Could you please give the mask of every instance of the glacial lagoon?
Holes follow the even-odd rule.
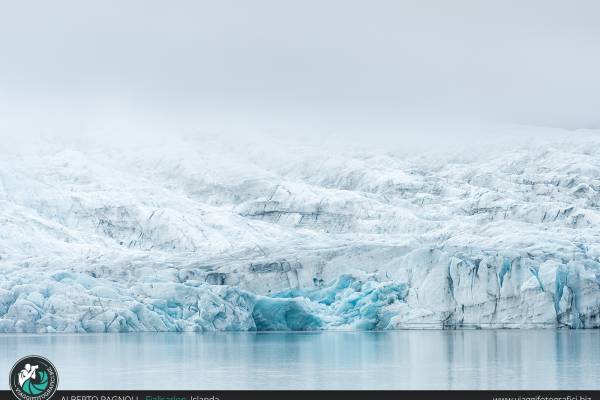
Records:
[[[44,334],[0,334],[0,374],[7,376],[11,366],[20,357],[31,354],[42,355],[52,361],[58,369],[61,389],[388,389],[600,389],[600,331],[594,330],[404,330],[379,332],[225,333]],[[8,379],[0,380],[2,389],[8,389]]]

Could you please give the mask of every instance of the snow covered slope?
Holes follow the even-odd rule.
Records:
[[[592,132],[572,132],[560,139],[533,145],[510,145],[411,154],[407,151],[364,149],[327,149],[314,145],[236,142],[214,139],[171,140],[166,144],[128,148],[47,144],[25,153],[0,152],[0,332],[241,330],[370,329],[481,327],[600,327],[600,134]]]

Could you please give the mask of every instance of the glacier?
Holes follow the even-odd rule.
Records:
[[[600,328],[600,133],[596,131],[566,131],[542,141],[415,152],[388,148],[330,147],[317,143],[227,141],[217,137],[174,139],[162,144],[138,143],[133,147],[93,143],[68,145],[48,142],[23,152],[0,148],[0,332],[95,332],[343,329],[347,330],[491,328]]]

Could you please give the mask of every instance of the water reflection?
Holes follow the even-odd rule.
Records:
[[[524,389],[600,389],[600,337],[597,331],[507,330],[479,331],[321,332],[317,333],[237,333],[183,334],[167,333],[76,335],[0,335],[0,366],[5,377],[15,360],[27,354],[38,354],[48,357],[59,369],[61,389],[107,388],[204,389],[272,389],[279,388],[302,389],[324,388],[333,389]],[[90,366],[94,369],[93,378],[90,374]]]

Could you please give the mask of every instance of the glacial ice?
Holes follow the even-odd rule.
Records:
[[[97,147],[63,148],[52,146],[22,154],[0,151],[0,332],[90,332],[268,330],[539,327],[600,328],[600,133],[591,131],[559,140],[458,152],[409,154],[387,150],[321,149],[315,146],[272,143],[268,146],[189,140],[155,148],[150,146],[130,151]]]

